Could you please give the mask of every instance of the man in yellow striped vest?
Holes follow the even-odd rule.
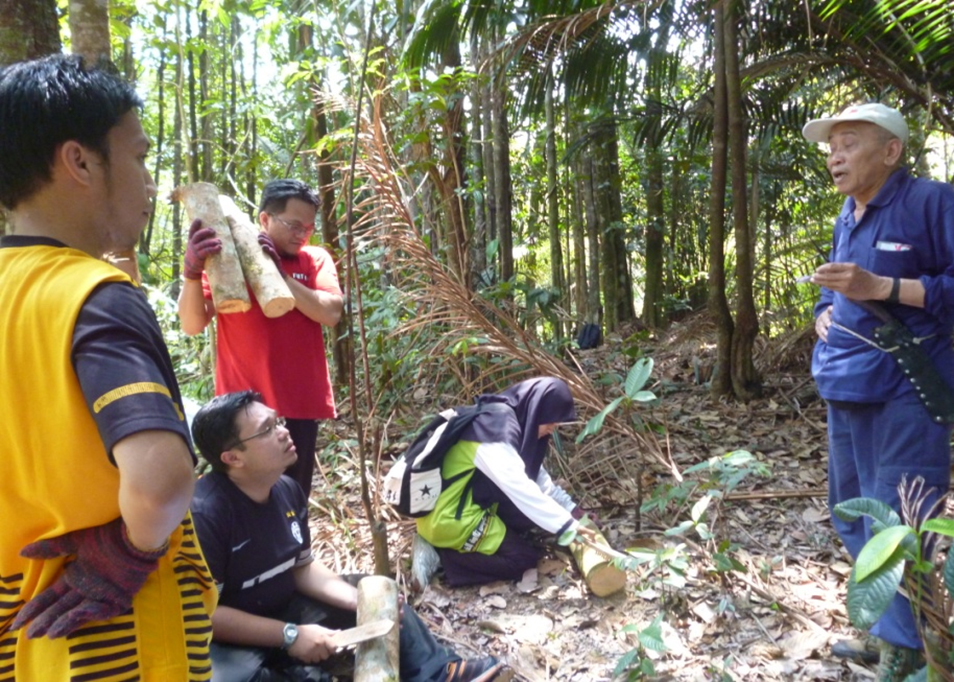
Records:
[[[0,203],[8,210],[13,233],[0,239],[0,410],[5,424],[0,433],[0,516],[5,522],[0,541],[0,681],[131,680],[209,680],[211,673],[208,651],[216,594],[187,509],[194,487],[194,455],[172,366],[161,332],[143,293],[126,274],[100,259],[101,254],[134,248],[151,212],[156,187],[144,163],[149,144],[138,117],[139,99],[129,85],[104,70],[87,69],[78,57],[57,55],[0,69]]]

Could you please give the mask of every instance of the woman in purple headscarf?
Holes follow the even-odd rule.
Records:
[[[504,579],[519,579],[527,569],[535,567],[545,551],[525,535],[529,531],[538,528],[558,536],[567,530],[588,532],[576,522],[583,514],[568,494],[553,482],[543,466],[553,432],[560,423],[573,421],[576,417],[572,396],[566,383],[560,379],[549,377],[523,381],[498,394],[481,396],[477,403],[490,406],[489,410],[478,415],[447,454],[442,465],[443,488],[432,513],[416,520],[419,534],[438,549],[448,582],[452,585],[478,584]]]

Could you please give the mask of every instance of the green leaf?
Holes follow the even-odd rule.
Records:
[[[613,676],[617,677],[626,671],[634,662],[638,662],[639,649],[635,648],[625,653],[618,661]]]
[[[638,359],[629,372],[625,382],[624,389],[627,396],[634,400],[637,393],[642,389],[649,377],[652,371],[654,363],[652,359],[646,357]]]
[[[646,649],[658,652],[666,652],[667,648],[662,639],[662,634],[660,625],[662,614],[658,614],[651,624],[639,632],[638,636],[638,640],[642,646]]]
[[[934,518],[926,521],[922,524],[921,529],[923,531],[928,531],[941,534],[950,537],[954,537],[954,519],[940,518]]]
[[[906,535],[915,533],[911,527],[903,525],[887,528],[873,536],[864,546],[858,556],[853,572],[858,582],[862,582],[890,559],[897,550],[899,545]]]
[[[597,434],[601,430],[606,417],[610,413],[615,410],[623,399],[623,397],[619,397],[613,401],[608,405],[599,413],[589,420],[586,426],[576,439],[576,443],[580,443],[589,435]]]
[[[636,394],[630,397],[634,402],[638,402],[643,403],[655,401],[658,397],[651,391],[643,390],[636,393]]]
[[[850,522],[855,521],[863,515],[869,516],[872,520],[872,532],[877,533],[887,527],[900,525],[901,520],[897,513],[889,506],[883,502],[869,498],[855,498],[837,504],[832,511],[841,519]]]
[[[561,546],[567,546],[571,544],[575,539],[577,535],[576,531],[572,529],[568,529],[561,534],[556,542]]]
[[[703,495],[692,507],[690,516],[693,522],[699,522],[712,500],[711,495]]]
[[[851,623],[860,629],[869,630],[884,612],[894,597],[903,576],[904,568],[904,554],[899,548],[892,557],[862,582],[857,581],[855,573],[857,566],[850,575],[846,605]]]

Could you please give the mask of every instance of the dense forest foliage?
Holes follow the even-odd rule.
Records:
[[[633,340],[690,312],[707,308],[720,329],[712,391],[745,399],[758,394],[761,380],[752,363],[753,340],[806,325],[816,290],[794,282],[826,258],[833,216],[841,205],[825,170],[825,151],[800,137],[804,121],[860,101],[879,100],[901,108],[914,131],[907,155],[916,173],[951,180],[954,124],[954,21],[946,0],[811,0],[803,3],[675,0],[600,3],[587,0],[435,0],[389,3],[138,0],[6,0],[0,10],[0,64],[62,49],[110,59],[141,91],[160,200],[140,244],[140,268],[167,329],[181,378],[197,398],[209,394],[209,340],[178,335],[171,302],[178,293],[184,218],[179,206],[164,200],[175,185],[211,181],[253,213],[263,182],[282,176],[300,177],[321,190],[321,240],[337,255],[352,314],[332,336],[339,384],[346,384],[351,357],[369,392],[387,403],[424,375],[466,380],[482,369],[506,370],[513,355],[484,331],[503,328],[515,352],[533,347],[555,352],[568,345],[585,322]],[[456,358],[451,374],[426,369],[437,357]]]

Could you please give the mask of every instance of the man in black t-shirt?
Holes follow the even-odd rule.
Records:
[[[195,444],[214,469],[198,481],[192,511],[200,543],[221,597],[213,618],[212,662],[214,682],[327,679],[319,665],[335,652],[329,638],[337,629],[354,626],[357,603],[357,588],[316,560],[311,549],[306,498],[299,484],[282,474],[298,455],[283,421],[254,391],[220,395],[199,410],[192,424]],[[436,641],[416,614],[404,605],[400,628],[400,678],[406,682],[504,682],[512,677],[510,668],[489,657],[465,661]]]

